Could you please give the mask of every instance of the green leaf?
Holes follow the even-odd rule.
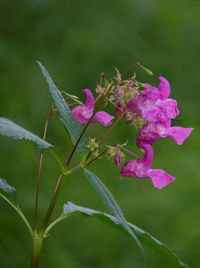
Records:
[[[0,135],[10,137],[13,139],[20,140],[24,139],[27,140],[31,141],[35,143],[39,149],[47,149],[54,146],[42,139],[41,138],[25,129],[6,118],[0,117]]]
[[[5,198],[7,199],[12,203],[16,205],[17,201],[16,196],[16,189],[8,184],[6,180],[1,178],[0,179],[0,193],[1,197],[4,196],[5,196],[4,200]]]
[[[86,169],[85,170],[85,175],[96,192],[100,197],[112,215],[116,217],[123,227],[131,236],[136,242],[144,255],[144,250],[141,244],[136,235],[130,227],[127,222],[121,209],[115,199],[112,195],[108,189],[98,177],[92,172]]]
[[[71,113],[71,111],[61,93],[56,86],[45,67],[39,62],[38,63],[44,76],[45,77],[48,84],[51,95],[58,112],[61,120],[68,132],[71,138],[73,144],[77,144],[76,143],[83,129],[82,125],[79,124],[74,118]],[[87,151],[88,137],[84,134],[76,150],[80,152],[80,153],[84,153]]]
[[[123,226],[121,222],[118,218],[108,214],[88,208],[78,206],[70,202],[68,202],[68,203],[64,205],[62,217],[61,219],[63,220],[68,217],[72,215],[80,214],[86,216],[92,216],[97,218],[104,222],[111,224],[113,227],[119,229],[119,230],[124,232],[125,231]],[[143,244],[145,244],[154,250],[165,254],[173,259],[178,263],[180,267],[188,267],[188,265],[181,261],[177,254],[172,251],[167,245],[158,240],[147,232],[131,223],[127,222],[128,225],[134,233],[136,233],[138,237]]]

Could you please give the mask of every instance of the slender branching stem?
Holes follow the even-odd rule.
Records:
[[[62,172],[59,176],[54,189],[53,194],[51,198],[50,204],[49,206],[46,214],[45,217],[42,227],[42,232],[44,233],[49,223],[50,219],[51,216],[56,203],[57,199],[61,186],[61,184],[63,175]]]
[[[90,160],[91,161],[86,162],[84,166],[88,166],[89,165],[98,159],[107,152],[108,149],[106,149],[100,153],[95,157]]]
[[[124,112],[123,114],[118,117],[118,118],[111,126],[101,139],[100,138],[99,145],[101,145],[110,134],[112,131],[118,124],[125,114]]]
[[[137,158],[139,158],[139,156],[129,150],[122,146],[121,148],[120,146],[120,148],[129,154]]]
[[[20,206],[15,206],[12,202],[3,195],[0,193],[0,195],[12,208],[16,211],[23,221],[27,228],[31,236],[33,236],[33,231],[27,219],[19,207]]]
[[[92,115],[85,126],[84,127],[80,135],[75,144],[70,151],[70,152],[64,162],[64,167],[68,168],[70,163],[77,148],[81,140],[87,129],[94,117],[100,106],[102,102],[110,91],[112,89],[113,83],[111,83],[105,91],[103,95],[101,97],[96,103],[94,111]],[[42,226],[42,233],[45,233],[45,229],[46,229],[48,225],[53,211],[58,197],[63,179],[63,173],[61,173],[58,178],[55,186],[47,212]]]
[[[88,162],[87,161],[90,157],[92,154],[92,153],[93,152],[89,151],[85,158],[84,162]]]
[[[106,96],[112,88],[113,84],[111,83],[107,89],[106,89],[104,94],[101,97],[96,103],[96,106],[94,111],[92,115],[83,129],[76,143],[72,148],[70,152],[65,161],[65,165],[67,168],[76,150],[78,145],[81,140],[87,129],[94,117],[100,106],[102,102],[105,98]]]
[[[45,231],[44,236],[44,237],[48,236],[48,235],[50,231],[56,224],[69,217],[71,215],[69,214],[67,215],[62,215],[60,216],[49,224]]]
[[[42,168],[43,160],[44,156],[44,152],[43,150],[40,154],[40,156],[38,168],[38,175],[36,181],[36,192],[35,205],[34,222],[34,229],[38,228],[37,227],[37,218],[38,214],[39,198],[39,191],[41,182]],[[47,135],[48,125],[50,113],[49,112],[45,121],[45,123],[43,135],[43,139],[45,140]]]

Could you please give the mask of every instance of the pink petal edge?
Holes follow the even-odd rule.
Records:
[[[167,186],[167,185],[175,180],[175,179],[176,178],[171,175],[165,172],[164,170],[160,169],[149,169],[147,173],[150,178],[151,181],[154,187],[158,189],[161,189]]]

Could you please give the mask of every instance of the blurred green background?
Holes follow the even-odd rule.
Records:
[[[16,1],[8,0],[0,2],[0,115],[11,119],[37,134],[42,135],[46,115],[51,103],[47,86],[36,63],[38,59],[47,67],[59,88],[83,97],[81,89],[87,87],[94,89],[99,75],[102,71],[110,78],[114,75],[114,66],[123,71],[137,59],[156,73],[164,75],[170,80],[172,87],[172,97],[177,99],[181,113],[173,124],[196,128],[190,138],[183,146],[179,146],[169,139],[159,141],[155,146],[155,158],[154,167],[162,168],[176,177],[177,181],[161,191],[155,190],[147,180],[127,179],[121,180],[113,163],[103,159],[92,167],[110,189],[123,209],[128,220],[145,229],[162,241],[167,243],[182,259],[193,267],[199,267],[200,231],[200,207],[199,134],[200,62],[199,58],[200,40],[200,2],[181,0],[126,0],[122,1],[78,0],[55,1],[41,0],[22,0]],[[135,267],[139,268],[178,267],[175,263],[164,255],[153,252],[147,248],[147,259],[143,260],[138,249],[132,240],[110,226],[96,220],[76,216],[60,224],[45,241],[41,261],[41,267],[58,268],[62,267],[79,268],[124,268]],[[39,154],[30,143],[17,142],[0,137],[0,176],[7,179],[9,183],[18,189],[21,206],[28,218],[33,221],[34,192]],[[0,205],[1,214],[0,221],[0,268],[20,268],[29,266],[32,245],[27,232],[19,219],[2,199]],[[105,210],[104,206],[94,192],[80,171],[66,181],[54,214],[58,216],[65,201],[71,201],[77,204],[97,209]],[[45,159],[40,202],[40,222],[43,218],[58,172],[58,167],[47,152]],[[60,121],[50,120],[49,141],[60,147],[63,153],[69,148],[70,142]],[[128,138],[130,142],[130,149],[134,144],[134,131],[124,125],[116,129],[110,142],[124,141]],[[152,81],[150,77],[138,70],[138,79],[145,82]],[[100,127],[91,127],[90,135],[97,135]]]

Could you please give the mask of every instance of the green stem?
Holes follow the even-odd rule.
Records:
[[[56,219],[52,222],[51,221],[51,225],[50,223],[49,225],[46,229],[44,235],[44,237],[46,237],[52,228],[58,223],[69,217],[71,215],[62,215]]]
[[[45,233],[45,231],[48,225],[54,208],[61,188],[61,184],[63,180],[62,180],[64,175],[66,176],[73,173],[74,172],[79,169],[83,167],[82,166],[81,164],[69,170],[67,170],[65,174],[60,174],[55,187],[51,200],[48,210],[43,223],[42,228],[42,232]]]
[[[17,207],[17,211],[19,215],[25,224],[28,230],[32,237],[33,234],[33,231],[27,219],[19,207]]]
[[[87,129],[94,117],[103,100],[104,100],[111,89],[112,89],[113,83],[111,83],[105,91],[105,92],[101,97],[101,98],[95,101],[95,106],[96,106],[94,111],[92,115],[83,129],[76,143],[72,148],[72,149],[69,154],[66,160],[65,161],[64,165],[67,167],[70,163],[73,156],[76,150],[78,145]]]
[[[35,205],[34,222],[34,229],[38,228],[37,227],[37,218],[38,214],[39,198],[39,193],[41,181],[42,169],[43,160],[44,156],[44,151],[41,151],[39,162],[38,171],[38,175],[36,181],[36,188]],[[49,120],[50,112],[49,112],[46,118],[45,123],[43,137],[44,141],[45,140],[47,135],[48,125]]]
[[[42,236],[44,235],[40,235],[35,232],[33,238],[33,252],[30,268],[38,268],[39,266],[39,261],[41,253],[42,246],[44,237]]]
[[[106,153],[108,149],[106,149],[100,153],[95,157],[93,158],[89,161],[85,163],[85,166],[88,166],[89,165],[98,159],[104,154]]]
[[[118,124],[125,114],[126,112],[123,113],[123,114],[119,116],[117,120],[112,124],[114,125],[111,125],[111,126],[100,140],[98,143],[100,144],[98,145],[101,145],[105,139],[109,136],[112,131]]]
[[[69,154],[64,162],[64,167],[68,168],[69,165],[78,146],[78,145],[91,122],[94,117],[96,113],[96,112],[100,106],[102,101],[104,100],[106,96],[112,88],[113,83],[112,82],[106,90],[102,97],[98,102],[98,106],[97,104],[96,107],[92,115],[83,129],[78,139],[75,144],[72,148]],[[42,232],[45,233],[46,228],[47,228],[53,211],[56,203],[57,199],[61,186],[63,175],[66,175],[62,173],[59,176],[55,186],[53,194],[46,214],[45,217],[42,227]]]
[[[49,223],[53,210],[55,206],[55,204],[57,200],[58,195],[61,187],[62,177],[63,179],[63,174],[60,174],[59,176],[55,187],[54,190],[50,203],[50,204],[47,211],[42,227],[42,232],[44,233]]]
[[[26,226],[28,230],[31,235],[32,236],[33,236],[33,232],[31,227],[28,221],[23,213],[19,207],[14,205],[13,203],[8,200],[10,199],[8,199],[3,195],[0,193],[0,195],[12,208],[16,211],[23,221]]]

